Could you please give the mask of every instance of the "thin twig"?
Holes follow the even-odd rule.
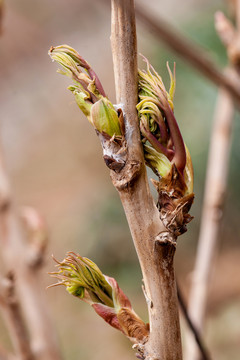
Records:
[[[220,89],[214,117],[214,123],[212,133],[207,170],[204,200],[203,206],[198,246],[197,252],[197,256],[192,279],[192,285],[189,300],[189,314],[195,326],[201,334],[203,329],[206,312],[207,296],[210,276],[216,251],[217,241],[219,233],[219,228],[222,217],[223,208],[225,197],[231,139],[233,114],[234,114],[234,106],[231,98],[228,93],[222,89]],[[187,343],[187,350],[186,359],[193,360],[198,359],[197,355],[198,351],[194,343],[189,339]]]
[[[24,321],[21,312],[19,304],[16,297],[15,290],[14,279],[11,273],[1,281],[1,288],[0,305],[4,319],[8,328],[10,337],[12,341],[18,360],[33,360],[34,358],[30,346],[28,335],[26,331]]]
[[[43,292],[40,287],[40,275],[36,268],[32,268],[28,262],[28,245],[22,228],[14,207],[12,200],[5,168],[3,165],[3,157],[0,151],[0,235],[2,258],[4,261],[4,265],[7,271],[13,271],[16,275],[16,286],[23,311],[25,320],[28,327],[29,334],[31,335],[31,347],[37,360],[59,360],[60,358],[56,337],[48,311],[46,301]]]
[[[188,39],[187,39],[177,31],[165,21],[160,18],[156,18],[153,14],[149,14],[147,10],[137,5],[136,8],[136,15],[139,20],[146,25],[147,29],[151,31],[160,41],[164,42],[167,47],[185,60],[196,69],[218,86],[225,88],[237,103],[240,105],[240,85],[235,79],[229,78],[222,69],[219,69],[217,65],[210,59],[205,50]]]
[[[199,350],[201,354],[201,360],[210,360],[210,357],[201,337],[201,336],[196,328],[193,323],[188,313],[186,305],[181,291],[178,284],[177,288],[178,292],[178,298],[181,310],[188,325],[195,338],[195,340],[198,346]]]
[[[204,332],[203,331],[206,315],[207,298],[209,285],[209,281],[216,251],[220,225],[222,217],[227,181],[231,143],[232,126],[234,111],[234,106],[232,98],[224,89],[220,89],[214,117],[214,123],[211,137],[206,179],[205,192],[202,213],[199,238],[196,261],[193,275],[189,301],[189,315],[200,333]],[[240,50],[236,36],[232,36],[232,42],[225,43],[228,51],[229,58],[237,67],[239,66]],[[199,360],[199,353],[190,335],[189,336],[186,349],[186,360]],[[217,16],[217,29],[223,41],[226,39],[223,36],[222,29],[228,25],[227,19],[223,16],[219,18]],[[229,78],[234,78],[240,85],[240,79],[238,73],[233,70],[228,70]],[[238,0],[237,9],[239,10],[240,1]],[[240,14],[237,10],[238,24]],[[239,37],[239,29],[237,35]],[[221,27],[221,20],[223,25]]]
[[[160,360],[182,359],[181,341],[176,286],[173,263],[173,259],[175,251],[175,246],[168,237],[168,233],[160,220],[158,211],[150,193],[139,133],[136,109],[137,99],[137,83],[136,40],[134,9],[134,0],[125,1],[119,0],[112,0],[112,30],[111,37],[113,56],[117,99],[123,111],[125,121],[128,156],[127,163],[119,174],[111,172],[113,183],[119,192],[137,252],[143,275],[146,296],[149,300],[148,305],[150,324],[150,332],[149,339],[144,347],[144,354],[140,353],[143,358]],[[166,236],[163,241],[161,235],[164,231]]]
[[[44,261],[44,257],[48,238],[47,234],[46,225],[43,219],[40,215],[37,210],[31,207],[27,206],[23,206],[20,210],[21,211],[20,215],[24,223],[26,232],[26,237],[28,240],[28,263],[30,267],[36,271],[38,267],[41,267]]]

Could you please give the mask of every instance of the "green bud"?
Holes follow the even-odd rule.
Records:
[[[143,58],[147,64],[147,70],[139,70],[138,94],[139,100],[137,107],[139,121],[146,162],[159,177],[165,177],[170,171],[174,164],[185,180],[184,190],[186,187],[188,192],[192,191],[193,183],[193,174],[190,154],[186,148],[173,111],[174,109],[173,101],[175,90],[175,63],[173,74],[167,62],[167,67],[170,79],[170,86],[169,91],[167,91],[160,76],[150,64],[147,59]]]
[[[90,99],[90,95],[86,92],[85,91],[81,91],[78,86],[69,86],[68,89],[74,94],[76,103],[84,114],[88,119],[91,123],[90,116],[90,112],[93,105]]]
[[[170,85],[169,92],[167,94],[168,100],[170,105],[173,111],[174,107],[173,102],[175,92],[176,82],[175,67],[176,69],[175,62],[174,65],[174,70],[173,74],[169,66],[168,61],[167,63],[167,67],[170,78]]]
[[[166,156],[161,153],[157,151],[152,147],[148,145],[144,144],[144,155],[146,163],[153,171],[158,176],[161,178],[166,178],[169,173],[170,173],[172,166],[171,162],[170,162]],[[186,154],[186,165],[184,171],[183,176],[186,186],[186,190],[185,195],[190,194],[193,192],[193,168],[190,154],[188,149],[186,145],[185,144]]]
[[[141,341],[146,339],[149,333],[148,325],[145,324],[135,313],[128,298],[121,289],[115,279],[104,275],[102,273],[96,264],[89,259],[81,256],[70,251],[62,262],[60,262],[54,259],[57,263],[58,271],[50,273],[50,275],[58,279],[59,283],[48,286],[64,285],[69,293],[90,304],[98,315],[102,317],[107,323],[130,338]]]
[[[89,121],[99,133],[111,136],[122,136],[118,115],[113,106],[106,96],[104,90],[100,81],[96,74],[89,64],[77,53],[77,51],[67,45],[62,45],[55,47],[51,47],[49,54],[53,61],[56,61],[64,70],[58,70],[60,73],[71,77],[75,84],[70,86],[68,88],[73,94],[77,104]]]
[[[117,113],[112,104],[107,98],[102,98],[102,99],[98,101],[92,106],[91,111],[90,120],[93,125],[100,133],[104,133],[110,136],[111,137],[115,135],[116,136],[121,136],[121,131]]]
[[[158,176],[163,177],[164,177],[170,172],[172,165],[171,163],[166,156],[161,153],[157,151],[152,147],[147,145],[144,145],[144,155],[147,165],[152,168],[152,169]]]
[[[194,177],[193,167],[190,153],[185,143],[186,157],[186,165],[184,171],[184,178],[187,189],[186,194],[190,194],[193,193]]]
[[[77,65],[82,67],[88,70],[90,69],[90,65],[78,54],[76,50],[67,45],[61,45],[54,48],[52,47],[50,50],[50,54],[56,52],[59,54],[67,54],[70,58],[74,59],[73,60]]]
[[[68,293],[72,295],[80,298],[84,298],[84,294],[85,292],[84,287],[79,286],[79,284],[75,284],[71,286],[71,285],[66,286],[66,289]]]
[[[77,77],[78,73],[78,69],[76,64],[74,60],[67,54],[61,53],[62,54],[54,53],[53,53],[51,57],[52,57],[52,60],[57,62],[62,66],[64,70],[58,70],[58,72],[68,76],[71,77],[74,75]]]
[[[49,273],[60,281],[55,285],[62,285],[66,286],[66,290],[71,294],[91,304],[94,302],[98,302],[104,304],[108,306],[113,307],[112,293],[112,289],[102,273],[98,267],[90,260],[74,253],[73,252],[69,252],[66,258],[61,262],[56,261],[57,263],[58,271]]]

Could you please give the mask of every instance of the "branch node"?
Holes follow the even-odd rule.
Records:
[[[135,183],[139,176],[141,172],[142,167],[142,163],[140,161],[136,160],[128,160],[127,162],[121,171],[117,173],[118,172],[111,171],[110,175],[112,180],[113,184],[118,191],[122,191],[123,190],[132,188],[134,183]]]
[[[144,344],[134,344],[132,347],[133,349],[137,351],[137,353],[135,354],[137,358],[141,360],[145,360],[146,359],[145,354],[145,348]]]
[[[156,357],[151,355],[146,352],[146,348],[145,344],[141,344],[137,343],[139,344],[135,344],[131,347],[135,350],[137,350],[136,357],[141,360],[159,360]]]
[[[169,231],[163,231],[156,236],[155,241],[155,248],[158,242],[159,245],[169,245],[169,244],[174,246],[175,247],[176,247],[177,241],[177,236],[173,233]]]
[[[43,265],[45,252],[48,240],[46,227],[45,223],[43,219],[36,209],[28,206],[23,206],[21,210],[20,216],[24,226],[26,234],[26,237],[28,241],[26,244],[27,257],[26,255],[27,265],[32,269],[30,270],[35,270],[39,268]]]

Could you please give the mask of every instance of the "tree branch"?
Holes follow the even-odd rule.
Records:
[[[219,69],[217,65],[211,60],[204,49],[187,39],[171,26],[161,19],[156,17],[152,14],[148,14],[147,10],[138,5],[136,8],[136,15],[139,20],[146,25],[147,29],[151,31],[157,38],[164,42],[167,47],[185,60],[196,69],[218,86],[225,88],[237,103],[239,107],[240,104],[240,84],[233,78],[229,78],[222,69]]]
[[[127,218],[142,270],[150,320],[150,332],[149,339],[143,349],[139,347],[140,356],[144,359],[167,360],[182,359],[181,342],[177,298],[173,261],[175,250],[175,244],[171,240],[168,232],[160,220],[158,211],[153,201],[149,188],[140,139],[136,109],[137,99],[137,82],[136,41],[134,7],[134,1],[112,0],[112,30],[111,37],[117,98],[123,111],[126,129],[126,135],[128,156],[126,166],[118,173],[111,171],[112,180],[119,193]]]
[[[189,300],[189,315],[199,332],[202,333],[204,325],[206,313],[207,297],[210,275],[216,252],[217,242],[225,197],[229,158],[230,144],[232,121],[234,110],[234,106],[231,97],[222,89],[220,89],[215,112],[214,121],[207,170],[204,200],[202,214],[196,261],[192,281],[192,285]],[[187,349],[186,359],[198,359],[197,355],[198,351],[194,342],[189,339]]]
[[[137,56],[137,45],[135,19],[135,14],[132,10],[133,5],[131,0],[128,5],[126,1],[112,1],[112,24],[111,35],[112,51],[114,71],[115,80],[116,96],[117,103],[121,105],[125,118],[127,118],[126,125],[126,139],[129,145],[128,150],[131,158],[131,152],[134,158],[140,159],[141,162],[144,163],[142,148],[140,140],[140,134],[138,124],[136,106],[138,98],[138,79]],[[124,81],[126,77],[129,81]],[[122,2],[121,6],[117,5]]]
[[[16,297],[15,290],[13,274],[8,274],[8,276],[1,280],[1,285],[0,305],[4,319],[9,331],[10,337],[12,341],[18,360],[32,360],[34,359],[33,355],[31,351],[29,339],[26,331],[19,304]]]
[[[37,360],[59,360],[60,357],[55,334],[48,311],[44,295],[39,286],[40,282],[39,272],[29,264],[28,251],[28,246],[25,235],[15,211],[10,192],[9,185],[5,169],[3,165],[3,159],[1,151],[0,154],[0,237],[2,252],[2,258],[4,261],[5,268],[9,271],[14,273],[16,277],[16,286],[24,313],[24,317],[26,322],[31,339],[32,350]]]
[[[188,313],[186,305],[181,291],[179,287],[179,285],[177,288],[179,304],[182,311],[184,318],[192,333],[193,334],[200,353],[201,353],[201,360],[210,360],[209,354],[208,354],[207,350],[204,345],[201,336],[196,328],[193,323]]]
[[[196,260],[195,264],[189,301],[189,315],[200,333],[203,332],[206,315],[207,299],[210,276],[216,252],[220,224],[222,219],[226,188],[230,154],[234,108],[233,100],[230,95],[222,87],[219,92],[215,113],[208,160],[204,199]],[[216,27],[220,37],[225,45],[227,50],[232,69],[228,69],[228,78],[233,79],[240,84],[239,69],[240,59],[239,34],[240,0],[238,0],[236,12],[238,29],[234,29],[228,19],[221,13],[216,15]],[[189,333],[189,338],[186,350],[186,359],[199,360],[199,353]],[[233,36],[228,36],[228,42],[224,33],[228,30],[235,32]]]

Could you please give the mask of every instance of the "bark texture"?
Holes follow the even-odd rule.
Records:
[[[127,159],[124,168],[118,173],[111,171],[112,181],[119,193],[124,209],[139,259],[143,275],[145,294],[147,300],[150,320],[150,333],[149,338],[145,344],[138,344],[137,348],[142,359],[155,360],[182,360],[182,355],[177,297],[173,261],[176,243],[172,242],[170,234],[159,218],[159,213],[150,193],[141,143],[136,109],[137,99],[137,53],[134,5],[133,1],[112,0],[112,30],[111,37],[117,99],[118,106],[123,110],[126,132]]]

